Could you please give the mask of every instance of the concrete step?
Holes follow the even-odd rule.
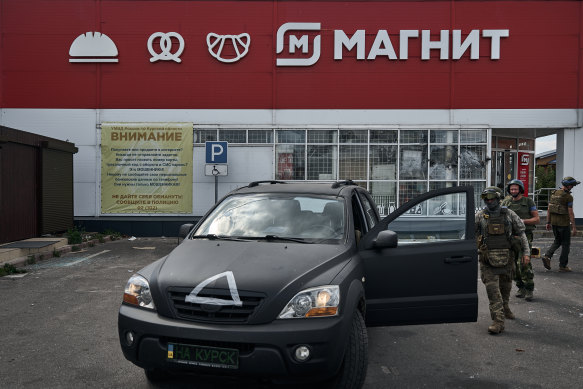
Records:
[[[545,224],[539,224],[533,232],[534,239],[539,238],[554,238],[554,236],[552,230],[547,232]],[[583,238],[583,226],[578,225],[577,228],[577,235],[571,238]]]
[[[68,245],[68,238],[50,237],[47,238],[33,238],[15,242],[7,243],[0,245],[0,265],[7,263],[22,262],[22,260],[33,256],[36,258],[41,255],[61,250]]]

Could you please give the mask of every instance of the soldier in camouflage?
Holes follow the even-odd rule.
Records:
[[[573,209],[573,198],[571,191],[575,185],[581,184],[574,177],[568,176],[563,178],[562,183],[562,187],[552,192],[548,207],[546,228],[548,232],[552,229],[555,238],[553,243],[549,248],[543,257],[543,263],[546,269],[551,270],[551,259],[555,251],[562,246],[562,250],[559,260],[559,272],[570,272],[572,271],[568,264],[568,257],[570,250],[571,235],[575,237],[577,230],[576,231],[575,219]]]
[[[540,220],[537,208],[534,202],[530,197],[524,196],[525,190],[523,182],[517,179],[510,180],[506,187],[509,195],[502,202],[502,206],[506,206],[517,214],[521,218],[524,223],[526,228],[525,232],[529,245],[529,254],[532,249],[533,232]],[[514,252],[515,256],[514,260],[516,264],[515,280],[518,291],[515,297],[523,298],[527,301],[533,300],[534,284],[534,274],[531,263],[523,264],[521,262],[522,252]]]
[[[528,242],[525,233],[525,225],[518,215],[510,209],[501,206],[502,192],[498,187],[488,187],[482,192],[481,196],[486,206],[475,215],[475,225],[479,254],[481,278],[485,286],[489,300],[489,308],[493,322],[488,328],[488,332],[492,334],[500,334],[504,329],[504,318],[512,319],[516,318],[509,308],[509,299],[512,286],[512,275],[514,270],[513,251],[521,250],[524,254],[521,260],[524,265],[530,262],[530,254]]]

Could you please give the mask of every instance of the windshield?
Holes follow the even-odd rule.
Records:
[[[340,240],[344,235],[345,218],[344,213],[344,203],[341,199],[322,197],[311,197],[302,195],[262,194],[260,195],[235,195],[227,198],[209,215],[197,229],[193,236],[215,235],[222,237],[255,238],[264,238],[268,236],[286,238],[296,238],[308,240]]]

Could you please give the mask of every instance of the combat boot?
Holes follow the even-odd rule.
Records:
[[[493,322],[488,328],[488,332],[492,334],[498,334],[504,331],[504,323],[500,321],[493,321]]]
[[[527,290],[525,294],[525,300],[528,301],[532,301],[533,297],[533,291],[531,290]]]
[[[519,298],[524,298],[526,294],[526,290],[524,288],[520,288],[516,294],[515,296]]]
[[[504,305],[504,314],[505,318],[512,320],[516,319],[515,318],[515,316],[513,313],[510,309],[508,305]]]
[[[542,258],[543,264],[546,269],[549,270],[551,269],[551,258],[550,258],[546,255],[545,254]]]

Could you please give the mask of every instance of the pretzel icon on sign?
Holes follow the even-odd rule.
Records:
[[[207,45],[210,54],[218,60],[225,63],[232,63],[238,61],[246,55],[248,51],[250,43],[250,36],[248,33],[244,33],[237,35],[220,35],[213,33],[209,33],[207,36]],[[225,41],[230,39],[236,55],[232,58],[225,58],[221,56],[225,42]],[[218,45],[217,49],[214,48]],[[244,50],[240,50],[241,47]]]
[[[181,35],[175,32],[164,33],[160,32],[156,32],[149,37],[148,42],[148,49],[151,55],[150,62],[155,62],[159,60],[172,60],[180,64],[181,60],[179,57],[182,53],[184,49],[184,40]],[[160,38],[160,47],[162,51],[161,53],[155,53],[153,46],[153,42],[156,38]],[[173,54],[171,52],[172,46],[173,44],[171,38],[176,38],[179,43],[179,47],[177,51]]]

